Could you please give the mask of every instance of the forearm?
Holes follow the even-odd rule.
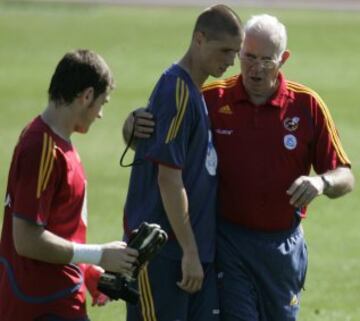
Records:
[[[327,186],[324,191],[324,194],[331,198],[335,198],[340,197],[352,191],[354,187],[355,180],[350,168],[346,167],[339,167],[334,170],[329,171],[321,175],[324,177]]]
[[[168,174],[174,170],[161,166],[160,165],[158,181],[161,195],[164,207],[171,226],[174,233],[182,249],[185,254],[198,255],[198,251],[189,216],[187,194],[182,182],[181,176],[181,172],[176,175]]]
[[[69,263],[73,255],[73,247],[72,242],[57,236],[41,227],[32,224],[18,218],[13,218],[14,225],[13,230],[15,247],[18,254],[25,257],[55,264],[65,264]]]

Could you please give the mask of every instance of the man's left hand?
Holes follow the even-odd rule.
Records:
[[[301,176],[296,179],[287,191],[287,194],[291,196],[290,200],[290,204],[296,207],[304,207],[308,205],[314,198],[322,194],[324,190],[325,186],[324,182],[320,176]]]

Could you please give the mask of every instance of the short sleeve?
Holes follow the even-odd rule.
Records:
[[[322,99],[317,95],[312,97],[313,101],[312,104],[315,108],[314,116],[315,128],[315,137],[313,166],[316,172],[321,173],[334,169],[340,166],[350,166],[350,161],[343,148],[334,122],[328,108]]]
[[[148,109],[154,116],[156,123],[155,133],[149,141],[149,146],[146,158],[165,165],[176,168],[183,168],[189,143],[189,139],[194,118],[192,104],[192,99],[189,87],[182,78],[173,76],[168,76],[161,79],[150,100]]]
[[[49,215],[51,204],[55,190],[56,180],[57,180],[56,147],[54,141],[46,132],[41,137],[37,137],[30,142],[26,142],[21,147],[18,153],[16,161],[16,169],[14,186],[15,202],[13,205],[15,215],[40,225],[46,225]]]

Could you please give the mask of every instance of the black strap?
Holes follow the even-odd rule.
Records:
[[[132,130],[131,135],[123,153],[122,154],[120,158],[120,166],[124,168],[129,167],[130,167],[141,164],[143,160],[139,159],[135,159],[132,163],[126,164],[124,164],[124,160],[125,156],[129,149],[134,139],[135,131],[136,116],[136,112],[135,111],[131,113],[134,119],[134,122]]]

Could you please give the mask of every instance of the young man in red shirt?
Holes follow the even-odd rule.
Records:
[[[84,321],[88,319],[86,314],[84,276],[94,275],[92,264],[99,265],[107,270],[120,273],[130,271],[137,256],[137,251],[126,247],[125,243],[118,241],[105,244],[86,244],[87,205],[86,194],[86,176],[79,156],[70,138],[74,132],[86,133],[96,118],[101,118],[103,106],[109,99],[110,92],[114,85],[109,67],[99,55],[89,50],[79,50],[65,54],[59,63],[52,77],[49,89],[49,103],[43,113],[30,122],[22,132],[13,154],[8,180],[5,202],[5,210],[0,247],[0,321],[53,321],[71,320]],[[96,301],[100,305],[104,302]]]

